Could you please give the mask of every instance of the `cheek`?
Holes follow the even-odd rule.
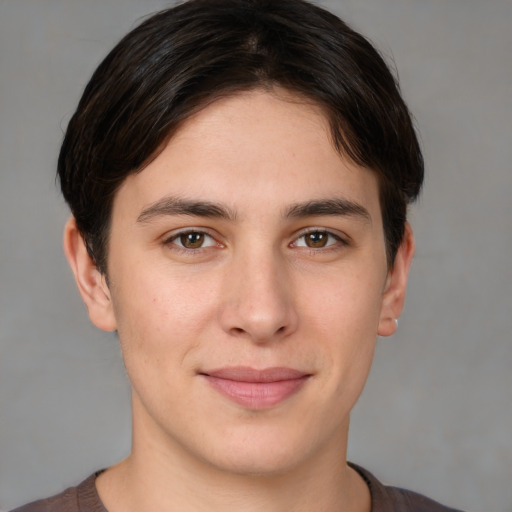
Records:
[[[312,320],[328,340],[334,333],[338,333],[339,337],[344,340],[367,338],[376,338],[377,330],[383,298],[382,289],[383,278],[374,271],[373,275],[368,272],[347,272],[336,278],[331,278],[322,282],[323,286],[310,287],[310,292],[302,294],[307,298],[303,306]]]
[[[354,273],[345,275],[336,280],[332,280],[320,291],[317,287],[304,304],[304,320],[310,331],[306,338],[314,336],[316,340],[316,350],[322,353],[321,359],[326,363],[330,384],[341,387],[336,391],[358,394],[363,386],[370,368],[376,341],[382,300],[381,283],[380,275],[371,276]]]
[[[118,329],[126,365],[128,366],[134,355],[140,360],[141,356],[146,364],[158,363],[159,361],[173,359],[183,359],[186,353],[193,349],[206,325],[215,313],[213,308],[214,300],[214,290],[199,287],[198,279],[171,276],[162,271],[144,272],[145,274],[129,273],[130,279],[123,283],[118,283],[113,289],[113,300]]]

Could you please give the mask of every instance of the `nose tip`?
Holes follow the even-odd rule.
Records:
[[[265,342],[276,338],[277,337],[286,335],[290,330],[290,322],[281,315],[274,314],[270,315],[264,315],[259,312],[243,312],[239,308],[237,318],[233,323],[233,326],[229,328],[230,333],[239,337],[248,337],[255,342]]]
[[[275,263],[264,268],[260,265],[252,269],[246,265],[244,271],[236,275],[231,275],[229,290],[221,315],[221,321],[224,330],[233,336],[249,339],[257,343],[264,343],[285,337],[295,330],[298,320],[294,304],[292,288],[285,272],[276,267]]]

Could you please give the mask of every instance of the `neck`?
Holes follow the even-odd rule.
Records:
[[[172,441],[156,429],[134,419],[134,432],[131,456],[98,477],[96,485],[101,499],[109,512],[129,512],[142,510],[165,512],[213,512],[229,510],[244,512],[304,512],[313,510],[325,512],[368,512],[370,508],[370,497],[368,488],[359,475],[345,463],[346,454],[348,423],[332,442],[320,452],[292,466],[263,474],[251,473],[220,468],[190,453],[180,444]]]

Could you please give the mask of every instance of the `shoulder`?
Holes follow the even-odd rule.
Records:
[[[372,512],[462,512],[462,511],[445,506],[433,500],[415,492],[395,487],[384,485],[379,481],[368,471],[356,465],[350,464],[363,478],[370,488],[372,508]]]
[[[93,474],[76,487],[70,487],[61,493],[51,497],[33,502],[12,510],[11,512],[107,512],[103,506],[96,491],[95,482],[96,478],[102,471]]]

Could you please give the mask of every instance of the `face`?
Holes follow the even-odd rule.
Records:
[[[238,473],[278,473],[334,453],[338,459],[345,451],[349,413],[360,394],[370,367],[377,334],[390,334],[401,308],[409,257],[406,250],[399,251],[394,268],[388,273],[376,175],[341,158],[331,144],[327,122],[320,110],[282,92],[273,93],[254,91],[219,100],[189,119],[161,153],[144,171],[126,178],[114,201],[108,261],[108,285],[99,278],[94,293],[82,292],[92,319],[99,327],[118,330],[125,364],[133,388],[134,450],[140,446]]]

